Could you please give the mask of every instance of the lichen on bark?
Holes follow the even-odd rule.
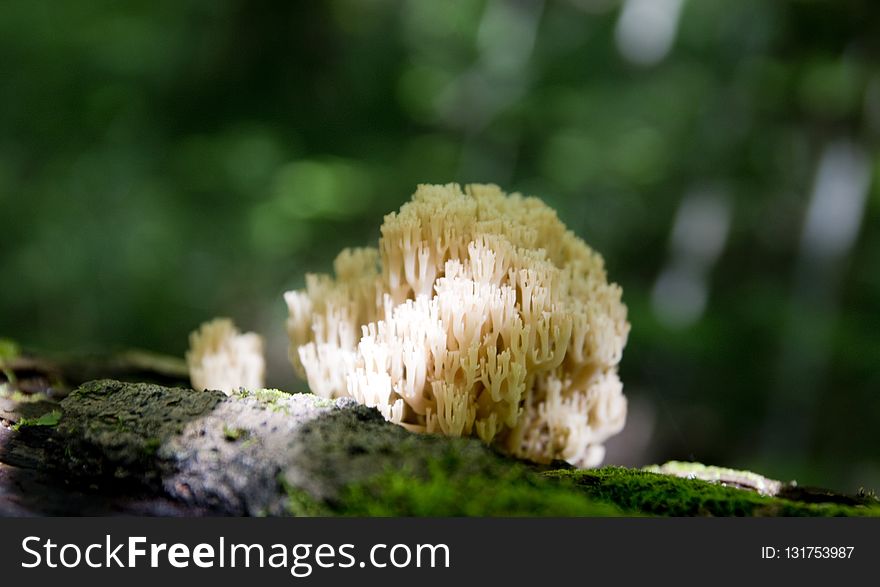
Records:
[[[119,495],[148,495],[158,515],[223,515],[584,516],[613,515],[743,516],[758,515],[880,515],[880,506],[874,497],[855,499],[830,493],[773,497],[695,479],[614,467],[591,470],[540,468],[501,454],[474,439],[412,434],[386,421],[378,412],[348,399],[328,400],[309,394],[289,394],[276,390],[241,391],[228,398],[222,393],[102,380],[82,385],[61,402],[50,407],[62,413],[56,425],[0,428],[0,463],[6,468],[0,478],[0,498],[20,485],[14,477],[27,471],[46,472],[43,490],[77,493],[66,510],[62,499],[40,511],[40,500],[31,500],[28,513],[75,513],[89,494],[119,505]],[[98,499],[92,499],[89,512],[101,513]]]

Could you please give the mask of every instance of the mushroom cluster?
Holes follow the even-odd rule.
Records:
[[[264,387],[265,364],[262,339],[255,333],[240,333],[231,320],[227,318],[217,318],[201,325],[199,329],[190,334],[190,347],[186,355],[186,359],[193,388],[198,391],[209,390],[220,390],[229,395],[241,388],[250,389],[260,389]]]
[[[495,185],[420,185],[410,202],[385,217],[378,248],[344,249],[334,261],[334,276],[308,274],[304,290],[286,292],[291,362],[315,393],[329,398],[347,396],[379,410],[385,418],[412,431],[457,436],[473,435],[511,454],[541,463],[560,458],[583,468],[601,463],[606,439],[623,428],[627,407],[617,369],[630,330],[619,286],[607,282],[603,259],[561,223],[554,211],[537,198],[505,194]]]

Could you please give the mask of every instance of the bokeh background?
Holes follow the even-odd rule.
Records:
[[[137,347],[183,356],[188,332],[210,316],[225,315],[268,338],[271,385],[301,389],[286,361],[282,291],[301,285],[306,271],[326,271],[340,247],[375,242],[383,214],[401,206],[419,182],[491,182],[546,199],[569,227],[605,255],[611,278],[623,285],[633,327],[621,370],[631,408],[626,432],[610,443],[608,461],[631,466],[680,458],[755,469],[771,476],[851,491],[880,486],[880,149],[880,2],[864,1],[584,0],[396,1],[143,0],[74,2],[3,0],[0,13],[0,333],[37,352],[100,351]]]

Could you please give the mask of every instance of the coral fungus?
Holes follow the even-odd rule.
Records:
[[[201,325],[199,329],[190,334],[190,348],[186,355],[186,359],[193,388],[200,391],[207,389],[220,390],[229,395],[240,388],[251,389],[261,389],[264,385],[265,362],[263,356],[263,341],[256,333],[240,333],[230,319],[218,318]]]
[[[599,465],[604,456],[604,440],[623,429],[627,405],[617,371],[629,330],[620,287],[607,281],[603,259],[562,224],[554,211],[537,198],[507,195],[494,185],[445,186],[421,185],[410,202],[385,217],[378,248],[344,249],[334,261],[335,276],[308,274],[305,290],[286,292],[291,363],[315,393],[327,397],[351,396],[361,403],[378,408],[387,419],[414,431],[458,436],[473,435],[514,455],[540,462],[562,459],[583,467]]]

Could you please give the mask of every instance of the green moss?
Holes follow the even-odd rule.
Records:
[[[406,516],[429,517],[479,516],[612,516],[622,514],[613,504],[595,502],[578,492],[571,483],[547,481],[517,465],[495,471],[487,471],[485,475],[463,473],[451,459],[436,459],[428,462],[427,473],[420,475],[405,469],[389,470],[364,482],[357,483],[346,487],[335,510],[343,515],[364,516]]]
[[[155,455],[164,444],[182,433],[188,423],[209,413],[226,397],[221,392],[211,391],[196,393],[190,389],[169,388],[148,384],[133,384],[110,380],[96,380],[84,384],[75,390],[60,403],[64,416],[55,430],[58,440],[70,446],[70,454],[66,454],[64,460],[53,464],[82,477],[121,477],[125,475],[152,483],[159,475]]]
[[[53,427],[59,423],[62,414],[60,410],[54,410],[32,419],[22,418],[11,428],[16,431],[22,428],[30,427],[43,426]]]
[[[264,403],[274,403],[280,400],[288,399],[292,394],[281,390],[265,388],[263,389],[256,390],[249,392],[250,396]]]
[[[223,433],[224,437],[227,441],[234,442],[239,440],[244,437],[248,436],[248,431],[242,428],[224,426]]]
[[[560,470],[543,473],[546,478],[572,482],[590,499],[614,504],[625,511],[664,516],[880,516],[880,506],[854,506],[831,503],[808,503],[779,498],[762,496],[752,491],[727,487],[697,479],[686,479],[668,475],[616,467],[607,467],[594,470]]]
[[[248,390],[241,388],[234,397],[243,398],[253,398],[265,405],[266,408],[276,413],[290,414],[289,400],[296,395],[300,395],[277,389],[268,389]],[[332,408],[335,404],[335,400],[321,397],[310,393],[301,394],[310,397],[315,408]]]
[[[313,405],[318,408],[330,408],[336,406],[336,401],[332,399],[319,396],[315,395],[313,401]]]
[[[143,450],[145,454],[150,455],[155,455],[158,451],[161,446],[162,442],[161,438],[148,438],[143,445]]]
[[[266,408],[273,412],[286,414],[289,413],[289,408],[284,402],[290,398],[292,394],[278,389],[264,389],[252,390],[240,389],[237,396],[241,398],[253,398],[265,405]]]
[[[332,512],[325,506],[314,499],[306,492],[288,483],[284,480],[283,476],[279,476],[278,482],[283,488],[287,496],[287,501],[285,505],[288,513],[295,517],[319,517],[332,515]]]

